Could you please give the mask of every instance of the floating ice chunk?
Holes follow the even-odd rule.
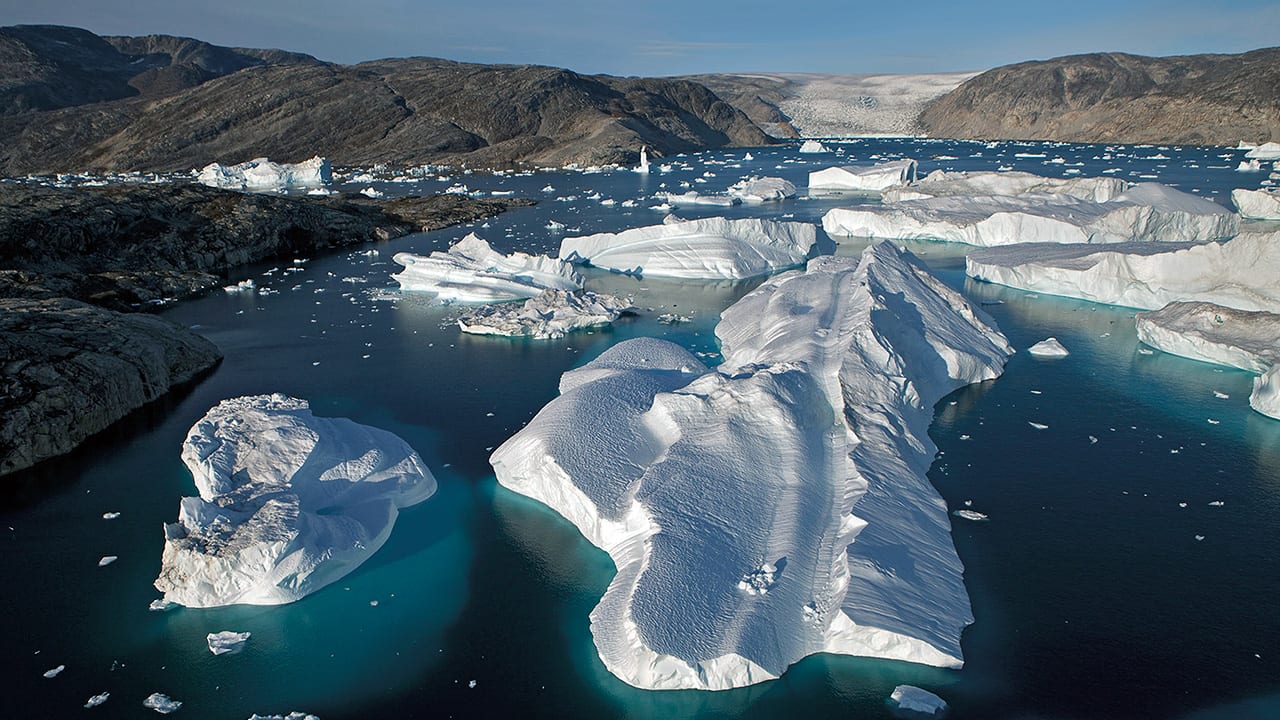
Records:
[[[149,611],[158,612],[163,612],[172,609],[176,604],[163,599],[156,599],[151,602],[148,607]]]
[[[61,664],[49,670],[48,670],[43,673],[43,677],[51,679],[55,677],[65,670],[66,666],[63,664]]]
[[[635,168],[635,172],[643,174],[648,174],[650,171],[650,164],[647,152],[647,146],[643,146],[640,152],[639,165]]]
[[[361,195],[374,199],[380,199],[385,197],[385,194],[375,188],[370,186],[365,188],[360,191]]]
[[[953,515],[967,520],[979,522],[986,521],[990,518],[986,514],[968,509],[958,509],[951,512]]]
[[[278,394],[235,398],[219,403],[192,427],[182,448],[182,459],[193,475],[200,496],[181,500],[178,523],[166,524],[162,568],[155,584],[167,600],[193,608],[239,604],[273,605],[294,601],[346,575],[376,551],[391,533],[399,508],[421,502],[435,492],[436,482],[415,451],[394,434],[339,418],[315,418],[306,402]]]
[[[266,158],[257,158],[244,163],[228,166],[212,163],[204,167],[197,176],[197,182],[214,187],[247,190],[270,190],[283,188],[320,186],[332,182],[332,169],[328,160],[317,156],[301,163],[293,164],[271,162]]]
[[[1263,190],[1233,189],[1231,197],[1241,216],[1246,218],[1268,220],[1280,220],[1280,193],[1273,190]]]
[[[208,633],[207,638],[207,643],[210,650],[214,655],[233,654],[241,652],[251,635],[250,632],[221,631],[216,633]]]
[[[143,702],[144,707],[151,708],[162,714],[169,714],[177,710],[182,706],[182,702],[173,700],[166,695],[158,692],[150,694]]]
[[[121,513],[112,511],[113,512],[107,512],[102,514],[102,519],[107,520],[111,520],[116,519],[120,517]]]
[[[1249,150],[1245,155],[1246,158],[1251,158],[1261,160],[1275,160],[1280,159],[1280,143],[1274,142],[1267,142]]]
[[[1102,246],[1031,244],[976,250],[966,257],[966,273],[973,278],[1029,290],[1139,308],[1156,309],[1175,301],[1206,301],[1247,310],[1274,310],[1280,307],[1280,232],[1264,233],[1247,232],[1223,243],[1132,243]]]
[[[1035,344],[1028,349],[1029,354],[1042,357],[1064,357],[1070,354],[1068,351],[1055,337],[1050,337]]]
[[[1227,399],[1231,396],[1229,394],[1214,390],[1213,393],[1216,398],[1223,399]]]
[[[1118,178],[1100,177],[1059,178],[1040,176],[1025,172],[952,172],[936,170],[911,185],[891,187],[882,191],[881,196],[884,202],[899,202],[905,200],[944,196],[1012,196],[1026,194],[1053,194],[1064,195],[1091,202],[1108,202],[1124,192],[1127,184]]]
[[[255,713],[247,720],[320,720],[319,717],[308,713],[294,711],[284,715],[277,714],[273,715],[260,715]]]
[[[536,256],[519,252],[503,255],[493,250],[486,241],[471,233],[444,252],[437,251],[425,256],[403,253],[394,254],[393,260],[405,269],[393,276],[405,291],[434,292],[440,299],[462,302],[500,302],[530,298],[539,295],[544,289],[576,290],[582,287],[582,279],[569,263],[546,256]]]
[[[726,195],[706,195],[692,190],[682,194],[677,194],[661,192],[654,194],[656,198],[663,200],[665,204],[677,206],[688,205],[706,205],[726,207],[738,204],[742,201],[737,197]]]
[[[98,563],[98,567],[104,567],[114,562],[118,559],[119,556],[109,555],[101,557]]]
[[[879,192],[894,186],[904,185],[915,180],[917,164],[915,160],[906,159],[879,164],[871,167],[841,166],[828,168],[809,173],[808,186],[811,191],[817,190]]]
[[[951,541],[946,506],[925,475],[936,449],[927,435],[934,402],[959,386],[999,376],[1011,347],[980,311],[891,244],[877,244],[857,258],[818,257],[803,270],[772,277],[724,312],[716,331],[725,361],[712,371],[677,344],[646,338],[621,342],[561,379],[560,395],[489,458],[501,485],[551,506],[612,557],[618,573],[591,616],[594,641],[606,668],[630,684],[650,689],[738,687],[775,677],[799,659],[817,651],[880,657],[951,667],[960,665],[960,633],[972,619],[960,564]],[[767,586],[767,595],[745,592],[741,584]]]
[[[1236,169],[1237,172],[1260,172],[1262,169],[1261,162],[1255,158],[1251,160],[1242,160],[1238,165]]]
[[[90,708],[98,706],[106,702],[109,697],[109,692],[103,692],[103,693],[91,696],[84,705],[85,708]]]
[[[758,204],[770,201],[777,201],[794,197],[797,191],[795,185],[789,181],[780,178],[772,177],[757,178],[753,177],[736,183],[728,189],[729,193],[746,204]]]
[[[1043,430],[1048,429],[1048,425],[1036,422],[1028,421],[1028,424],[1033,428],[1039,430]]]
[[[255,281],[251,278],[242,281],[238,283],[226,286],[222,289],[228,293],[234,293],[247,292],[252,293],[256,287]]]
[[[808,139],[803,142],[798,149],[799,153],[809,154],[826,153],[830,151],[825,145],[818,141],[813,139]]]
[[[459,317],[457,321],[462,332],[481,335],[498,335],[539,339],[557,339],[575,330],[610,324],[623,314],[632,310],[632,302],[628,299],[585,291],[573,292],[549,289],[517,306],[509,304],[483,306],[470,310]]]
[[[740,279],[769,274],[802,264],[816,242],[816,228],[809,223],[783,222],[753,218],[731,220],[721,217],[682,221],[669,216],[663,224],[630,229],[619,233],[603,233],[589,236],[565,238],[561,244],[559,257],[570,262],[587,262],[594,266],[630,274],[698,279]]]
[[[940,718],[946,715],[948,707],[947,703],[940,697],[930,692],[914,686],[906,685],[900,685],[895,688],[890,697],[890,701],[892,705],[896,716],[904,718]]]

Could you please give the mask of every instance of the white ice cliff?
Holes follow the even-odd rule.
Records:
[[[1027,193],[1016,195],[945,195],[883,204],[831,209],[823,217],[823,229],[830,235],[900,239],[939,240],[981,246],[1008,245],[1018,243],[1113,243],[1137,241],[1207,241],[1228,237],[1238,232],[1239,216],[1216,203],[1155,183],[1145,183],[1134,187],[1106,202],[1093,202],[1062,194]]]
[[[294,164],[272,162],[265,157],[230,166],[212,163],[200,170],[196,180],[205,185],[222,188],[248,190],[269,190],[291,188],[317,187],[332,182],[332,170],[328,160],[318,156],[300,163]]]
[[[1024,172],[949,171],[936,170],[908,186],[895,186],[882,191],[882,201],[893,202],[931,197],[965,195],[971,196],[1041,194],[1054,194],[1065,195],[1092,202],[1107,202],[1124,192],[1127,184],[1121,179],[1110,177],[1080,177],[1062,178],[1046,177]]]
[[[521,304],[486,305],[474,308],[463,314],[457,320],[460,329],[464,332],[481,335],[495,335],[541,339],[557,339],[575,330],[610,324],[633,307],[630,299],[584,291],[547,290]]]
[[[168,601],[191,607],[209,607],[236,604],[272,605],[292,602],[346,575],[379,549],[389,535],[400,508],[423,501],[436,490],[436,482],[415,451],[394,434],[344,419],[315,417],[305,401],[278,394],[233,398],[220,403],[193,425],[183,445],[182,459],[193,475],[199,496],[181,499],[178,522],[166,524],[161,573],[154,583]]]
[[[551,257],[517,252],[506,255],[494,251],[486,241],[471,233],[444,252],[436,251],[427,256],[401,252],[394,255],[393,260],[405,268],[393,276],[404,290],[436,293],[440,300],[481,303],[510,301],[535,297],[547,289],[576,290],[582,288],[582,278],[569,263]]]
[[[1274,220],[1280,220],[1280,193],[1273,190],[1262,190],[1234,189],[1232,193],[1232,200],[1242,217],[1251,219]]]
[[[891,187],[904,185],[916,179],[917,162],[911,158],[878,164],[870,167],[857,166],[839,166],[811,172],[808,179],[808,190],[879,192]]]
[[[1109,245],[1058,245],[1041,243],[988,248],[972,251],[966,258],[966,273],[973,278],[1027,290],[1145,309],[1156,309],[1175,301],[1205,301],[1245,310],[1280,311],[1280,232],[1263,233],[1242,233],[1229,241],[1199,244],[1183,243],[1128,243]]]
[[[960,634],[972,617],[945,505],[925,476],[936,449],[927,435],[934,403],[957,387],[997,377],[1012,348],[983,315],[892,244],[877,244],[857,258],[820,257],[804,269],[773,277],[724,312],[716,330],[725,362],[710,370],[685,349],[666,341],[644,338],[623,342],[561,378],[560,395],[489,458],[501,485],[553,507],[613,559],[618,572],[590,618],[598,654],[611,672],[637,687],[724,689],[769,680],[809,653],[826,652],[896,659],[948,667],[961,665]]]
[[[629,229],[618,233],[602,233],[588,236],[564,238],[558,256],[569,262],[584,263],[618,272],[647,276],[698,279],[741,279],[765,275],[803,264],[816,241],[816,227],[810,223],[784,222],[756,218],[732,219],[717,217],[684,221],[669,215],[662,224]]]

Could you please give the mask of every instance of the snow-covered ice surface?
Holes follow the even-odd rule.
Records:
[[[984,246],[1024,243],[1110,243],[1145,241],[1207,241],[1228,237],[1238,232],[1239,216],[1216,203],[1155,183],[1142,183],[1105,202],[1094,202],[1063,194],[1024,193],[1016,195],[943,195],[884,204],[832,209],[823,216],[823,230],[832,235],[900,239],[936,240]]]
[[[971,196],[1041,194],[1059,194],[1093,202],[1108,202],[1124,192],[1127,186],[1124,180],[1110,176],[1057,178],[1016,171],[1004,172],[975,172],[935,170],[911,185],[886,188],[881,194],[883,201],[888,202],[944,196]]]
[[[892,187],[903,185],[915,181],[918,163],[911,158],[880,163],[872,166],[838,166],[810,172],[808,178],[809,191],[866,192],[880,192]]]
[[[1128,243],[1109,245],[1061,245],[1038,243],[979,249],[966,256],[966,273],[973,278],[1027,290],[1145,309],[1158,309],[1173,301],[1205,301],[1245,310],[1280,310],[1280,232],[1261,233],[1247,232],[1221,243]]]
[[[713,371],[677,344],[644,338],[623,342],[561,378],[560,395],[490,457],[500,484],[548,504],[612,557],[618,573],[591,616],[596,647],[607,669],[641,688],[730,688],[768,680],[807,654],[823,652],[890,658],[946,667],[961,665],[960,633],[972,619],[945,505],[925,476],[935,450],[927,434],[934,402],[957,387],[997,377],[1012,348],[978,311],[891,244],[871,245],[858,259],[825,257],[767,281],[724,312],[716,330],[725,362]]]
[[[214,187],[244,190],[274,190],[292,188],[318,187],[332,182],[332,169],[328,160],[318,156],[304,162],[293,164],[273,162],[264,157],[230,166],[212,163],[199,170],[197,182]]]
[[[517,252],[506,255],[494,251],[484,239],[471,233],[444,252],[437,251],[425,256],[402,252],[394,255],[393,260],[403,266],[403,270],[393,276],[405,291],[434,292],[440,300],[480,303],[501,302],[535,297],[547,289],[576,290],[582,287],[582,279],[569,263],[551,257]]]
[[[1030,355],[1045,357],[1064,357],[1069,355],[1069,351],[1054,337],[1049,337],[1032,345],[1027,351]]]
[[[610,324],[633,307],[630,299],[587,291],[547,290],[519,305],[511,304],[486,305],[470,309],[457,318],[459,328],[464,332],[480,335],[496,335],[542,339],[555,339],[575,330]]]
[[[435,479],[412,448],[391,433],[340,418],[316,418],[305,401],[278,394],[233,398],[220,403],[193,425],[182,447],[182,459],[192,474],[200,497],[182,498],[177,523],[166,524],[162,568],[155,584],[168,601],[191,607],[209,607],[236,604],[272,605],[292,602],[344,576],[377,551],[389,535],[399,509],[425,500],[436,490]]]
[[[894,709],[896,716],[904,718],[941,718],[947,713],[948,705],[944,700],[935,694],[918,687],[907,685],[898,685],[893,691],[890,697],[890,702]]]
[[[795,197],[797,189],[793,183],[785,179],[774,177],[752,177],[741,181],[731,186],[728,190],[730,195],[737,198],[744,204],[759,204],[771,201],[778,201]]]
[[[1142,342],[1165,352],[1201,361],[1233,367],[1261,374],[1254,382],[1250,405],[1263,414],[1280,418],[1280,408],[1275,405],[1275,398],[1280,392],[1274,370],[1280,360],[1280,314],[1261,311],[1246,311],[1204,302],[1176,302],[1154,311],[1138,313],[1135,319],[1138,337]]]
[[[927,102],[945,94],[976,74],[967,73],[834,75],[830,74],[782,74],[776,75],[792,83],[793,91],[777,105],[789,119],[792,125],[803,137],[843,137],[877,135],[910,135],[918,133],[917,119]]]
[[[211,653],[215,655],[232,654],[238,653],[243,650],[245,645],[251,636],[250,632],[221,631],[214,633],[209,633],[207,637],[207,643]]]
[[[734,219],[715,217],[683,221],[669,215],[662,224],[633,228],[617,233],[603,233],[587,236],[566,238],[561,242],[559,257],[568,262],[584,263],[618,272],[645,276],[696,279],[742,279],[765,275],[803,264],[816,241],[816,228],[813,224],[752,218]]]
[[[1280,192],[1265,189],[1253,190],[1238,188],[1232,191],[1231,197],[1241,216],[1245,218],[1267,220],[1280,220]]]

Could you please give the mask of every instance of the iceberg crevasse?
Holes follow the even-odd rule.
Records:
[[[501,302],[531,298],[541,294],[545,289],[576,290],[582,288],[582,278],[569,263],[551,257],[515,252],[507,256],[494,251],[486,241],[471,232],[444,252],[437,251],[425,256],[402,252],[394,255],[393,260],[405,268],[393,276],[405,291],[435,292],[440,299],[461,302]]]
[[[726,311],[716,329],[725,363],[711,371],[677,344],[645,338],[623,342],[561,378],[560,395],[490,457],[500,484],[550,505],[613,558],[618,573],[590,617],[597,649],[608,670],[637,687],[723,689],[768,680],[805,655],[823,651],[952,666],[961,665],[960,633],[972,619],[945,505],[924,476],[936,450],[926,434],[935,401],[959,386],[999,376],[1011,347],[985,317],[891,244],[870,246],[859,259],[824,257],[809,262],[807,269],[773,277]]]
[[[202,184],[218,188],[252,190],[266,190],[296,187],[316,187],[330,183],[332,179],[332,170],[328,159],[317,156],[306,161],[294,164],[272,162],[264,157],[233,165],[227,166],[214,162],[202,168],[197,175],[197,181]]]

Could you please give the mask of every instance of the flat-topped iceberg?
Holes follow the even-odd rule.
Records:
[[[584,263],[618,272],[647,276],[698,279],[740,279],[761,276],[803,264],[816,242],[816,227],[810,223],[784,222],[756,218],[732,219],[717,217],[684,221],[669,215],[662,224],[635,228],[618,233],[604,233],[587,236],[565,238],[560,245],[559,258],[570,262]]]
[[[249,190],[272,190],[276,189],[316,187],[332,182],[332,170],[328,159],[317,156],[303,162],[294,164],[272,162],[265,157],[230,166],[212,163],[199,170],[197,181],[202,184],[219,188]]]
[[[706,205],[724,207],[732,206],[740,203],[739,197],[728,195],[710,195],[691,190],[681,194],[662,192],[656,193],[654,197],[671,205]]]
[[[1263,190],[1233,189],[1231,197],[1241,216],[1245,218],[1267,220],[1280,220],[1280,193],[1273,190]]]
[[[909,719],[940,718],[944,717],[948,710],[948,705],[944,700],[935,694],[918,687],[907,685],[900,685],[895,687],[890,697],[890,702],[893,708],[895,716]]]
[[[305,401],[278,394],[234,398],[220,403],[193,425],[182,447],[182,459],[192,474],[200,496],[182,498],[177,523],[166,524],[161,573],[154,583],[168,601],[193,608],[238,604],[271,605],[292,602],[346,575],[379,549],[389,535],[400,508],[423,501],[436,490],[436,482],[415,451],[394,434],[344,419],[315,417]]]
[[[630,299],[584,291],[547,290],[519,305],[510,304],[481,306],[468,311],[456,319],[462,332],[481,335],[495,335],[541,339],[557,339],[575,330],[610,324],[623,314],[632,310],[633,305]]]
[[[1127,185],[1123,180],[1111,177],[1081,177],[1059,178],[1041,176],[1026,172],[952,171],[935,170],[911,185],[890,187],[881,192],[883,202],[894,202],[931,197],[964,195],[971,196],[1010,196],[1028,194],[1059,194],[1093,202],[1107,202],[1124,192]]]
[[[973,278],[1027,290],[1145,309],[1158,309],[1173,301],[1205,301],[1245,310],[1280,311],[1280,233],[1244,233],[1222,243],[1129,243],[1097,246],[1082,245],[1026,244],[976,250],[966,256],[966,273]]]
[[[925,476],[936,449],[927,434],[934,403],[957,387],[999,376],[1011,347],[985,316],[892,244],[877,244],[857,258],[820,257],[806,268],[772,278],[724,312],[716,330],[725,362],[712,371],[686,350],[668,341],[644,338],[622,342],[561,379],[560,394],[489,458],[500,484],[554,508],[613,559],[618,573],[590,617],[597,651],[610,672],[637,687],[723,689],[769,680],[809,653],[826,652],[896,659],[948,667],[961,665],[960,633],[972,618],[945,505]]]
[[[1155,183],[1145,183],[1134,187],[1106,202],[1085,201],[1068,195],[1028,193],[1016,195],[947,195],[875,205],[831,209],[823,217],[823,228],[829,235],[948,241],[980,246],[991,246],[1021,243],[1114,243],[1140,241],[1210,241],[1234,235],[1239,228],[1239,216],[1213,202]]]
[[[1245,157],[1247,158],[1263,160],[1280,160],[1280,143],[1274,142],[1266,142],[1251,149],[1246,152]]]
[[[856,166],[839,166],[811,172],[808,179],[808,190],[879,192],[894,186],[904,185],[916,179],[917,162],[911,158],[878,164],[870,167]]]
[[[728,190],[730,195],[737,198],[744,204],[759,204],[771,201],[778,201],[794,197],[797,192],[796,186],[788,180],[775,177],[753,177],[741,181],[731,186]]]
[[[1206,302],[1176,302],[1154,311],[1138,313],[1135,319],[1138,337],[1142,342],[1165,352],[1201,361],[1233,367],[1261,374],[1255,381],[1249,404],[1262,413],[1280,419],[1280,407],[1275,406],[1274,399],[1280,392],[1277,375],[1273,371],[1280,359],[1280,314],[1260,311],[1245,311]]]
[[[582,287],[582,278],[569,263],[551,257],[517,252],[506,255],[494,251],[486,241],[471,233],[444,252],[434,251],[427,257],[404,252],[395,254],[393,260],[405,268],[393,277],[404,291],[434,292],[442,300],[461,302],[490,303],[525,299],[537,296],[547,289],[576,290]]]

